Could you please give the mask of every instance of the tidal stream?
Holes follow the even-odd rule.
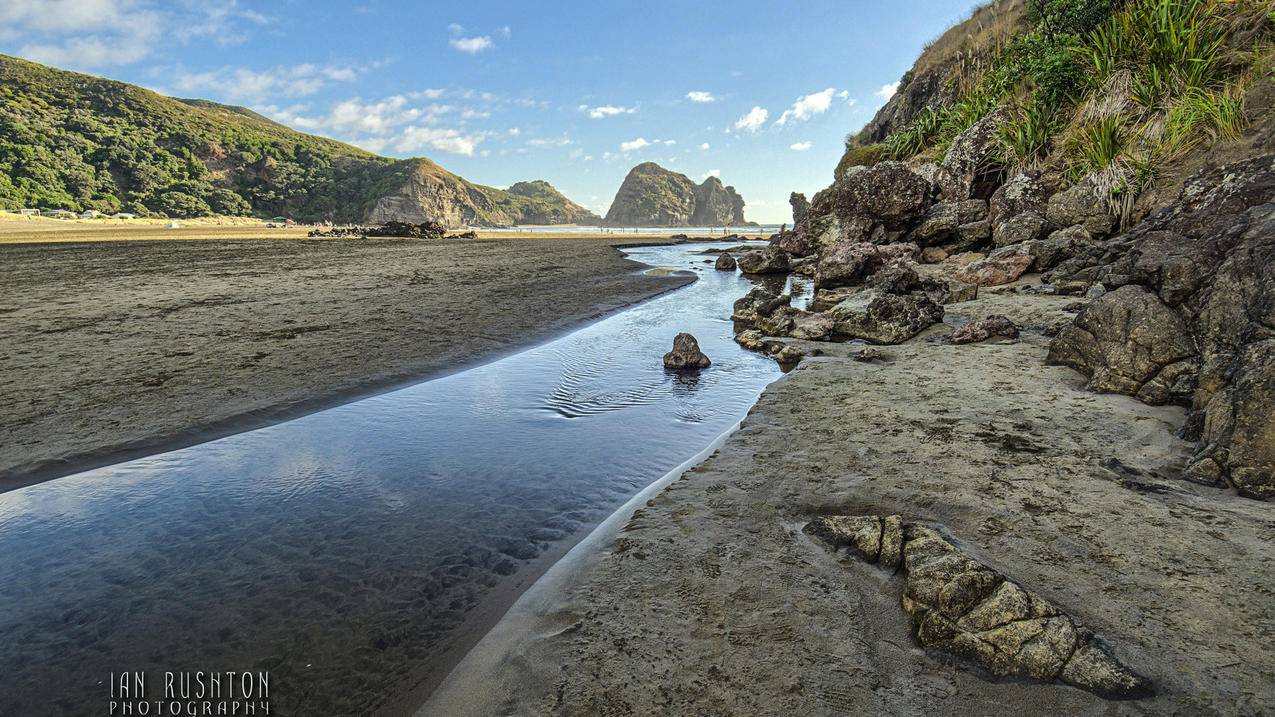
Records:
[[[698,273],[699,281],[544,344],[491,363],[265,428],[0,494],[0,715],[108,715],[110,674],[126,671],[269,671],[272,715],[395,713],[410,709],[537,575],[628,498],[692,456],[738,422],[780,370],[772,360],[740,349],[732,340],[731,304],[752,286],[742,275],[714,271],[705,249],[722,243],[633,248],[626,253],[644,264]],[[660,359],[679,331],[693,332],[714,365],[696,375],[665,372]]]

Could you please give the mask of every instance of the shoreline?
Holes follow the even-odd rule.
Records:
[[[635,241],[608,246],[627,270],[611,279],[634,279],[629,290],[617,297],[598,296],[587,306],[552,319],[506,343],[488,347],[459,345],[462,357],[454,360],[449,356],[426,355],[394,370],[367,373],[332,390],[296,399],[284,398],[265,406],[257,406],[172,431],[161,431],[119,442],[105,444],[69,455],[43,459],[9,466],[0,474],[0,494],[93,469],[180,449],[289,420],[467,370],[499,360],[553,340],[609,315],[684,287],[695,281],[692,275],[658,277],[646,274],[648,266],[624,256],[623,249],[641,246],[678,244],[681,240],[652,236],[648,241]],[[34,247],[66,246],[79,247],[81,243],[63,245],[39,244]],[[127,242],[112,242],[111,246],[125,246]],[[554,237],[536,237],[540,239],[558,239]]]
[[[1262,504],[1182,480],[1180,470],[1189,447],[1173,435],[1185,416],[1181,408],[1148,406],[1126,396],[1090,393],[1072,369],[1043,366],[1048,327],[1063,319],[1072,298],[991,293],[947,308],[955,324],[986,313],[1004,313],[1026,328],[1021,339],[951,347],[928,340],[945,330],[941,323],[907,344],[884,347],[885,362],[854,361],[855,345],[789,341],[803,349],[823,351],[768,387],[743,422],[705,460],[617,511],[529,588],[415,714],[592,714],[620,704],[633,713],[984,714],[1010,703],[1040,714],[1118,714],[1182,710],[1226,714],[1225,704],[1255,706],[1275,697],[1261,676],[1275,666],[1249,634],[1273,623],[1270,602],[1262,603],[1272,553]],[[801,531],[813,516],[828,514],[900,514],[948,534],[975,558],[1030,587],[1096,631],[1117,657],[1154,681],[1155,695],[1125,704],[1060,684],[996,678],[973,665],[924,650],[917,644],[900,603],[903,579],[827,549]]]
[[[505,608],[449,667],[422,701],[417,699],[415,709],[409,712],[416,717],[429,717],[433,715],[486,715],[491,706],[482,701],[483,695],[490,696],[493,682],[507,679],[508,675],[502,674],[513,655],[525,649],[535,634],[544,630],[542,621],[575,582],[602,557],[605,545],[619,533],[625,522],[642,505],[657,495],[689,470],[699,465],[716,453],[741,426],[742,420],[720,435],[699,452],[638,492],[599,523],[587,529],[564,550],[524,589],[506,604]],[[516,690],[517,685],[501,685]]]

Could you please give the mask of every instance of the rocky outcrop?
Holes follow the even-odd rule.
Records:
[[[710,175],[695,189],[695,207],[688,224],[694,226],[737,226],[745,223],[744,214],[745,201],[732,187],[724,187],[720,179]]]
[[[787,273],[789,269],[789,259],[787,254],[777,247],[770,246],[762,249],[745,253],[738,261],[739,270],[746,274],[766,274]]]
[[[804,529],[836,550],[844,547],[864,561],[902,571],[905,583],[901,604],[910,617],[915,637],[923,646],[970,660],[1000,676],[1015,675],[1039,680],[1063,682],[1112,699],[1131,699],[1151,694],[1151,683],[1118,661],[1094,634],[1061,609],[993,569],[973,559],[933,528],[903,521],[900,516],[850,515],[818,517]]]
[[[1137,396],[1148,403],[1163,404],[1172,397],[1189,395],[1191,383],[1182,381],[1194,373],[1196,348],[1181,317],[1143,287],[1129,285],[1104,295],[1082,310],[1072,325],[1065,328],[1052,343],[1047,363],[1072,366],[1090,377],[1088,387],[1092,390]]]
[[[997,286],[1007,284],[1017,280],[1031,267],[1035,260],[1032,256],[1013,251],[1002,255],[986,257],[960,267],[954,273],[955,277],[962,282],[979,286]]]
[[[1182,435],[1199,443],[1185,476],[1201,483],[1232,486],[1245,496],[1275,499],[1275,370],[1271,361],[1275,333],[1275,283],[1269,279],[1275,262],[1275,155],[1268,154],[1199,172],[1184,184],[1177,199],[1154,213],[1124,235],[1111,241],[1102,256],[1087,255],[1054,271],[1062,278],[1099,282],[1112,291],[1077,317],[1075,326],[1058,335],[1050,359],[1097,377],[1096,388],[1128,393],[1149,402],[1182,401],[1192,410]],[[1119,348],[1137,330],[1141,344]]]
[[[674,338],[672,350],[663,356],[663,364],[666,369],[681,370],[692,370],[706,368],[711,365],[711,361],[701,350],[695,337],[688,333],[680,333]]]
[[[805,257],[811,254],[813,250],[809,225],[810,204],[802,193],[791,193],[790,198],[794,222],[793,229],[786,231],[782,230],[771,240],[771,244],[780,248],[794,257]]]
[[[646,162],[635,167],[629,172],[618,191],[604,220],[606,226],[658,227],[669,226],[710,226],[743,225],[747,223],[744,217],[744,201],[732,187],[724,186],[717,177],[707,177],[701,185],[695,185],[687,176],[665,169],[654,162]]]
[[[1013,321],[1002,315],[994,314],[969,323],[954,332],[943,337],[944,343],[958,345],[982,342],[994,337],[1013,339],[1019,338],[1020,329]]]
[[[831,186],[815,195],[811,208],[811,228],[812,242],[816,247],[823,248],[846,243],[868,242],[882,244],[897,240],[903,230],[925,213],[931,202],[932,184],[901,162],[886,161],[871,167],[858,167],[839,179]]]
[[[880,344],[897,344],[913,337],[926,328],[942,320],[944,312],[943,308],[926,297],[920,296],[890,294],[874,289],[867,289],[852,296],[828,310],[825,314],[833,320],[835,333],[844,337],[861,339]]]
[[[548,224],[593,223],[600,221],[596,215],[568,199],[545,181],[521,182],[505,190],[473,184],[426,159],[406,160],[389,183],[393,188],[374,202],[364,219],[370,223],[382,224],[394,221],[416,224],[427,222],[438,222],[450,229],[466,226],[509,226],[519,224]]]

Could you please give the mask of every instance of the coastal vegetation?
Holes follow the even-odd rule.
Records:
[[[244,108],[200,100],[173,99],[134,85],[61,70],[12,57],[0,56],[0,208],[30,207],[185,218],[216,215],[269,217],[286,216],[303,221],[356,222],[366,220],[384,198],[397,195],[424,175],[451,192],[424,208],[452,224],[500,225],[578,221],[594,216],[543,181],[517,184],[509,192],[468,182],[426,159],[396,159],[381,157],[344,143],[298,132]],[[410,213],[402,219],[417,220],[410,203],[397,202],[393,209]],[[378,220],[399,219],[382,208]]]
[[[1243,127],[1245,94],[1256,79],[1271,72],[1275,26],[1269,3],[1253,0],[1029,0],[1019,34],[984,37],[963,47],[944,79],[943,98],[924,107],[878,142],[862,135],[851,138],[841,168],[885,160],[942,157],[959,135],[996,110],[1005,114],[999,125],[1003,169],[1056,169],[1075,181],[1089,176],[1114,203],[1127,211],[1135,196],[1152,183],[1163,166],[1207,142],[1237,136]]]

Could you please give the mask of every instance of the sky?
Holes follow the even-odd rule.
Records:
[[[923,47],[979,4],[976,0],[804,0],[644,0],[635,3],[606,0],[355,0],[0,0],[0,53],[135,83],[172,96],[202,98],[245,106],[302,131],[320,134],[393,157],[426,156],[471,181],[501,187],[529,179],[546,179],[575,201],[603,215],[629,168],[650,160],[700,181],[711,174],[736,187],[747,203],[746,217],[764,223],[790,222],[789,192],[812,194],[828,184],[847,135],[861,128],[890,95]]]

